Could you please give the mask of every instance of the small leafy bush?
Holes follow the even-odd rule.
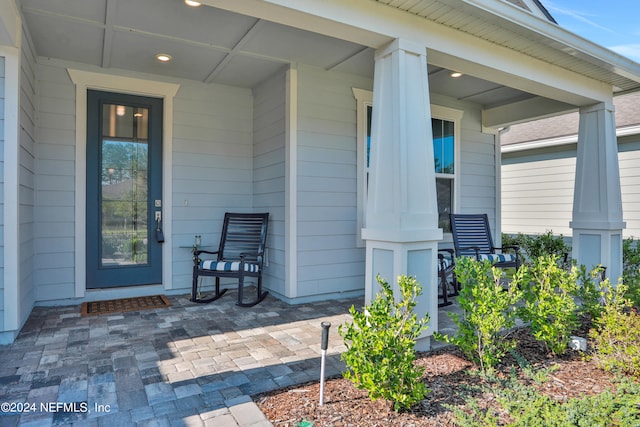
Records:
[[[576,266],[578,278],[578,286],[576,290],[575,296],[579,304],[579,314],[586,315],[590,321],[596,321],[601,315],[604,309],[601,288],[602,278],[604,269],[600,265],[588,273],[584,265]]]
[[[535,259],[532,266],[522,266],[516,274],[512,285],[520,287],[523,291],[524,297],[524,304],[518,308],[519,317],[523,320],[529,322],[532,333],[537,340],[544,342],[548,350],[557,355],[562,354],[567,350],[571,334],[578,326],[578,306],[574,300],[578,287],[578,269],[574,267],[570,272],[560,267],[556,255],[545,255]]]
[[[515,326],[516,314],[514,304],[521,298],[521,293],[515,286],[510,286],[505,290],[501,283],[503,273],[500,269],[493,267],[489,261],[480,262],[470,257],[462,257],[457,260],[455,271],[461,286],[460,295],[456,298],[463,312],[462,316],[456,313],[448,313],[458,328],[457,335],[449,336],[437,333],[433,334],[436,338],[456,345],[470,360],[480,364],[482,371],[486,372],[499,363],[507,352],[515,347],[515,341],[507,337],[503,332]]]
[[[400,275],[398,282],[401,297],[399,302],[395,302],[392,287],[378,275],[377,280],[382,289],[362,312],[357,311],[353,305],[350,309],[350,313],[353,317],[353,323],[347,323],[339,326],[338,331],[345,341],[347,349],[340,358],[347,364],[348,371],[344,373],[344,377],[352,381],[358,388],[367,390],[372,401],[381,398],[391,401],[396,411],[408,408],[421,401],[429,391],[422,380],[424,368],[415,366],[415,341],[427,327],[429,317],[418,319],[414,311],[417,296],[421,295],[421,288],[415,278]]]
[[[548,255],[556,255],[558,260],[563,267],[567,267],[569,262],[568,257],[571,252],[571,247],[567,245],[562,234],[555,236],[551,230],[547,230],[544,234],[538,235],[527,235],[520,233],[516,236],[512,236],[507,234],[502,234],[502,246],[513,245],[519,246],[524,255],[526,260],[530,263],[535,261],[538,257]]]
[[[513,370],[511,374],[505,378],[487,377],[487,383],[481,385],[473,394],[485,393],[494,395],[501,408],[481,408],[474,397],[466,397],[466,408],[450,405],[444,405],[454,413],[456,425],[467,427],[492,427],[503,424],[499,423],[499,413],[508,412],[510,420],[507,426],[516,427],[621,427],[638,426],[640,417],[640,384],[625,378],[612,390],[608,389],[597,395],[572,398],[565,401],[558,401],[538,391],[536,387],[519,381],[517,373]]]
[[[620,282],[614,288],[607,279],[602,285],[602,291],[605,303],[602,315],[594,322],[595,326],[589,334],[595,348],[593,359],[603,370],[624,373],[640,378],[640,315],[632,307],[632,303],[625,297],[626,285]]]
[[[632,237],[623,240],[623,281],[627,287],[627,298],[631,300],[633,304],[636,308],[640,308],[640,248],[637,243]]]
[[[501,387],[492,389],[497,391],[497,400],[509,413],[513,420],[509,425],[516,427],[528,427],[532,426],[557,427],[587,426],[592,427],[637,426],[640,415],[640,409],[638,405],[640,397],[640,385],[631,381],[626,381],[619,384],[615,391],[607,390],[597,395],[570,399],[565,402],[560,402],[540,393],[533,387],[519,383],[515,377],[502,382]]]

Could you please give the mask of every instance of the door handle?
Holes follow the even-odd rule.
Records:
[[[165,240],[163,231],[161,226],[162,222],[161,216],[161,211],[155,211],[156,230],[155,231],[156,239],[158,243],[163,243]]]

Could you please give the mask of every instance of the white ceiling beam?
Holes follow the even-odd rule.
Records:
[[[484,128],[500,128],[515,124],[557,115],[575,110],[575,106],[554,100],[536,97],[504,105],[482,110],[482,124]]]
[[[117,3],[118,0],[107,0],[106,3],[105,17],[103,41],[102,64],[102,68],[109,68],[110,66],[114,31],[113,30],[113,25],[116,13]]]
[[[220,74],[224,68],[230,61],[233,57],[239,53],[242,48],[259,29],[264,25],[264,20],[258,19],[251,28],[250,27],[235,45],[226,55],[220,63],[218,63],[205,79],[204,82],[206,83],[210,83],[214,80],[216,76]]]
[[[335,20],[327,17],[325,13],[315,14],[310,14],[306,4],[301,8],[297,8],[295,0],[292,4],[284,4],[280,5],[266,0],[200,0],[203,4],[249,16],[258,17],[273,22],[337,38],[370,47],[378,48],[392,41],[393,38],[383,34],[378,30],[351,24],[350,19],[355,19],[364,11],[360,7],[352,7],[349,1],[324,0],[312,6],[319,6],[320,11],[325,7],[333,11],[335,2],[338,6],[338,13],[345,14],[341,19]],[[376,6],[374,2],[366,1],[366,4]]]
[[[349,61],[354,58],[370,49],[369,47],[364,47],[360,49],[359,49],[355,52],[350,54],[331,65],[326,68],[327,71],[331,71]]]
[[[15,47],[19,47],[21,40],[21,27],[22,27],[20,15],[14,0],[0,0],[0,44]]]

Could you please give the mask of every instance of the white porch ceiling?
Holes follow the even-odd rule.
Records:
[[[108,69],[112,68],[179,78],[251,88],[288,64],[299,63],[373,78],[374,60],[374,49],[360,44],[204,5],[196,8],[188,7],[180,0],[21,0],[19,4],[38,56],[77,62]],[[489,107],[494,107],[529,98],[534,95],[470,76],[454,79],[450,78],[448,70],[429,65],[431,91]],[[153,56],[158,53],[167,53],[173,56],[171,63],[160,63]]]

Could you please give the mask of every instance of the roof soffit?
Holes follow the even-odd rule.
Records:
[[[490,42],[609,84],[620,90],[640,89],[640,65],[629,59],[568,31],[547,19],[508,1],[496,0],[420,0],[409,2],[399,2],[395,0],[375,0],[378,2],[410,13]]]
[[[466,34],[476,39],[486,41],[488,45],[502,47],[514,53],[521,53],[525,59],[532,58],[582,76],[613,87],[614,92],[640,90],[640,65],[618,54],[567,31],[547,19],[504,0],[340,0],[319,2],[315,0],[247,0],[240,2],[233,0],[202,0],[207,4],[300,28],[307,28],[312,31],[377,48],[396,38],[406,38],[418,41],[435,50],[441,45],[443,29],[449,29],[447,40]],[[464,58],[461,53],[454,50],[442,50],[443,53]],[[479,62],[490,68],[489,62]]]

